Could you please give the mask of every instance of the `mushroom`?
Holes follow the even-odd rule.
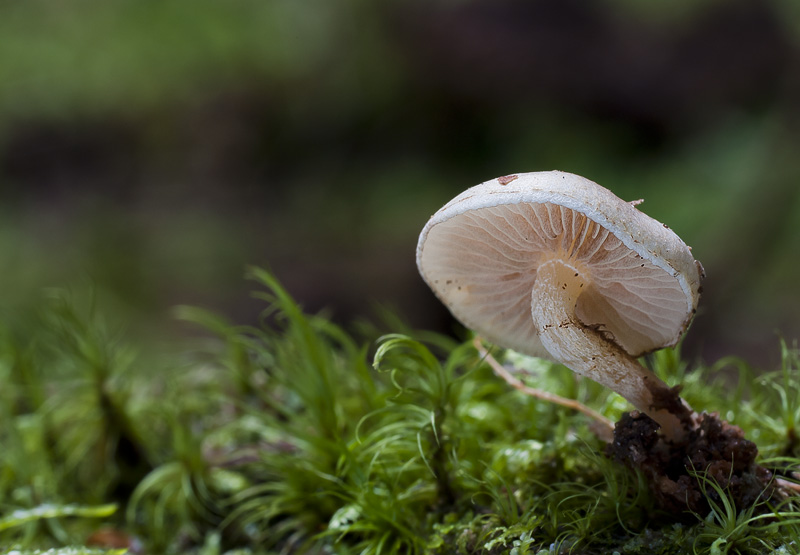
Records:
[[[683,436],[692,411],[665,383],[635,359],[642,355],[677,343],[696,312],[703,271],[685,243],[665,225],[639,211],[633,203],[625,202],[598,184],[574,174],[554,171],[516,174],[493,179],[462,192],[432,216],[420,234],[416,255],[418,268],[424,280],[458,320],[493,343],[524,353],[558,362],[615,391],[658,423],[665,438],[675,441]]]

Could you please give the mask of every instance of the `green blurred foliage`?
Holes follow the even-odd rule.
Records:
[[[4,84],[1,97],[4,114],[58,117],[78,113],[92,116],[161,108],[203,93],[198,91],[220,81],[275,78],[288,81],[301,78],[324,56],[326,45],[336,31],[337,11],[332,3],[314,2],[303,4],[280,0],[266,2],[240,1],[230,3],[173,1],[165,2],[121,2],[113,3],[79,0],[54,6],[49,2],[4,3],[1,27],[3,51],[9,54],[0,61],[0,77]]]
[[[775,364],[776,328],[791,338],[799,334],[800,173],[798,119],[800,35],[795,1],[683,2],[468,0],[438,2],[279,0],[124,2],[0,2],[0,251],[0,306],[24,305],[43,286],[70,283],[103,291],[144,331],[159,335],[165,325],[154,318],[175,303],[197,303],[251,318],[240,276],[246,263],[268,264],[306,306],[331,306],[342,320],[364,312],[372,300],[397,304],[415,324],[449,330],[452,324],[416,275],[413,259],[416,236],[428,216],[456,193],[483,180],[512,172],[557,169],[583,174],[627,199],[646,198],[642,209],[675,229],[693,248],[709,274],[700,313],[687,343],[688,352],[712,359],[732,351],[765,364]]]

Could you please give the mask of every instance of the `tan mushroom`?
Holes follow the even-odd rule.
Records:
[[[682,436],[685,424],[676,414],[689,412],[685,404],[676,409],[668,399],[679,399],[664,382],[638,363],[635,357],[677,343],[695,313],[703,271],[686,245],[674,232],[596,183],[574,174],[555,171],[511,175],[491,180],[464,191],[433,215],[420,234],[416,259],[422,277],[458,320],[493,343],[528,354],[555,360],[617,392],[660,424],[663,435],[673,440]]]

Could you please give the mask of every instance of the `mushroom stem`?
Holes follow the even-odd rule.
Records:
[[[557,258],[540,265],[532,291],[531,308],[532,318],[543,345],[554,359],[581,375],[585,376],[617,392],[659,424],[662,432],[668,440],[679,441],[686,430],[677,412],[690,413],[690,409],[680,399],[676,403],[679,408],[667,411],[668,399],[677,399],[677,395],[663,381],[641,365],[618,345],[595,328],[587,326],[577,317],[575,309],[579,296],[589,285],[578,267],[563,259]]]

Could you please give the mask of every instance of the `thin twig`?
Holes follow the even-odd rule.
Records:
[[[800,484],[787,480],[777,477],[779,478],[775,478],[775,482],[786,492],[790,492],[795,495],[800,494]]]
[[[476,336],[473,340],[473,344],[481,356],[490,366],[496,374],[516,389],[530,396],[578,411],[595,420],[597,425],[591,427],[596,435],[604,441],[609,442],[613,439],[614,424],[611,420],[574,399],[565,398],[555,394],[525,385],[522,381],[515,377],[486,350],[481,341],[480,337]]]

